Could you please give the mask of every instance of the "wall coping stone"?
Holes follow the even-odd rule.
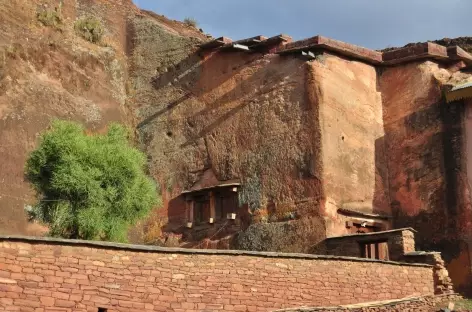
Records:
[[[344,239],[346,238],[359,237],[378,236],[385,234],[397,232],[409,231],[414,233],[418,232],[412,228],[398,228],[400,229],[395,229],[391,230],[376,232],[366,233],[362,233],[350,234],[338,236],[330,237],[326,238],[326,240]]]
[[[325,307],[309,307],[303,306],[303,307],[283,309],[279,310],[275,310],[274,312],[285,312],[298,311],[296,312],[306,311],[313,312],[311,311],[321,310],[325,311],[326,310],[351,309],[367,308],[376,307],[382,307],[391,305],[395,305],[403,303],[412,302],[416,302],[420,301],[424,299],[433,298],[439,298],[443,297],[447,298],[452,297],[461,297],[460,294],[454,293],[449,294],[444,294],[424,296],[414,297],[408,297],[400,299],[387,300],[381,301],[369,302],[356,304],[344,305]]]
[[[355,262],[376,263],[394,265],[420,267],[426,267],[430,268],[434,266],[424,263],[411,263],[390,261],[352,257],[324,255],[318,255],[295,253],[261,252],[257,251],[233,250],[199,249],[172,248],[155,246],[137,245],[97,241],[92,241],[68,239],[64,239],[45,237],[35,237],[12,235],[0,235],[0,242],[20,242],[34,244],[44,244],[100,248],[107,249],[115,249],[128,251],[177,254],[200,255],[245,256],[272,258],[280,258],[314,260],[335,260]]]
[[[428,255],[437,254],[441,254],[441,252],[435,251],[412,251],[414,252],[409,252],[404,254],[404,256],[419,256]]]

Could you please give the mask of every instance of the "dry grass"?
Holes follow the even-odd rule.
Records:
[[[456,301],[455,304],[455,310],[458,311],[472,311],[472,299],[462,299],[464,300]]]
[[[166,224],[166,220],[160,216],[157,212],[153,212],[144,225],[143,230],[143,240],[145,244],[159,244],[163,241],[163,236],[162,227]]]
[[[45,26],[57,28],[59,28],[62,23],[62,18],[60,13],[56,10],[43,10],[37,14],[37,20],[43,24]]]

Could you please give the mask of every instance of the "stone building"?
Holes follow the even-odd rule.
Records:
[[[430,42],[382,52],[368,49],[320,36],[294,42],[286,34],[269,38],[261,36],[235,41],[223,37],[201,44],[185,59],[155,77],[155,86],[160,93],[167,85],[186,91],[168,107],[168,115],[160,121],[168,121],[167,131],[172,134],[172,142],[165,142],[180,158],[169,162],[176,180],[167,194],[166,208],[162,212],[168,219],[167,231],[181,233],[190,246],[202,247],[202,238],[208,248],[228,248],[232,235],[254,223],[286,222],[294,224],[305,218],[316,219],[322,226],[321,234],[310,243],[315,244],[325,239],[349,234],[375,232],[410,226],[418,230],[417,243],[422,250],[438,250],[442,252],[457,288],[463,290],[470,282],[470,205],[466,153],[466,109],[461,99],[447,104],[445,94],[456,85],[472,80],[469,70],[472,56],[457,46],[446,47]],[[142,135],[158,142],[157,135],[160,127],[146,119],[147,124],[140,128]]]
[[[106,46],[93,45],[75,35],[72,22],[67,31],[55,31],[37,23],[38,6],[36,1],[3,1],[0,13],[0,37],[4,50],[0,80],[1,143],[0,158],[0,231],[7,234],[28,234],[41,232],[28,222],[23,207],[33,201],[33,193],[23,174],[25,159],[37,143],[37,134],[48,127],[51,118],[70,119],[85,123],[88,129],[98,132],[113,120],[135,128],[136,138],[149,160],[150,172],[163,189],[164,207],[160,211],[167,232],[183,234],[185,243],[190,247],[228,248],[231,237],[241,229],[261,227],[261,231],[252,231],[269,241],[273,224],[287,230],[275,239],[286,239],[281,246],[299,248],[311,247],[333,237],[411,227],[416,229],[417,249],[441,251],[457,291],[471,284],[470,163],[467,159],[470,127],[468,90],[458,87],[471,81],[470,68],[472,57],[450,40],[442,40],[443,46],[431,42],[385,51],[375,51],[320,36],[298,41],[284,35],[270,37],[258,36],[236,41],[226,38],[210,39],[198,30],[135,7],[131,0],[64,0],[62,11],[64,20],[71,21],[91,14],[101,21],[108,36]],[[42,1],[52,9],[58,1]],[[371,255],[381,250],[373,245]]]

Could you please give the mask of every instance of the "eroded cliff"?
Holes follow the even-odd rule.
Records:
[[[195,29],[150,13],[141,11],[134,6],[131,0],[99,1],[52,1],[1,0],[0,5],[0,206],[0,233],[38,234],[42,229],[27,223],[24,206],[34,202],[33,194],[23,176],[23,168],[27,154],[37,143],[38,133],[47,127],[52,118],[70,119],[84,122],[92,131],[99,131],[111,121],[118,121],[133,129],[135,122],[133,88],[129,78],[133,72],[129,60],[135,48],[134,36],[147,36],[140,30],[138,25],[159,25],[158,29],[176,36],[194,37],[204,41],[205,36]],[[81,38],[73,28],[76,21],[90,15],[99,20],[104,30],[104,38],[96,45]],[[45,26],[37,19],[40,12],[47,12],[60,18],[58,25]],[[151,33],[146,34],[157,38],[158,34]]]

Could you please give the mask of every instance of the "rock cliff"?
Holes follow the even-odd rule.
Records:
[[[178,51],[170,52],[174,47],[169,42],[193,44],[207,39],[200,31],[149,12],[142,11],[136,8],[131,0],[96,1],[92,0],[62,1],[0,0],[0,208],[0,233],[37,234],[42,229],[27,223],[23,207],[35,201],[29,186],[24,180],[23,169],[27,154],[36,146],[39,131],[45,130],[52,118],[71,119],[85,123],[91,131],[99,131],[111,121],[117,121],[133,128],[137,120],[139,109],[135,103],[152,103],[153,98],[145,98],[146,90],[135,96],[135,89],[140,87],[140,83],[151,88],[149,80],[158,69],[155,64],[161,50],[167,50],[178,60]],[[104,30],[104,38],[97,44],[89,42],[80,37],[74,29],[77,20],[91,16],[97,18]],[[49,26],[49,22],[38,17],[38,13],[57,21]],[[155,57],[142,55],[149,48]],[[150,40],[155,46],[145,46]],[[163,68],[172,64],[162,63]]]

